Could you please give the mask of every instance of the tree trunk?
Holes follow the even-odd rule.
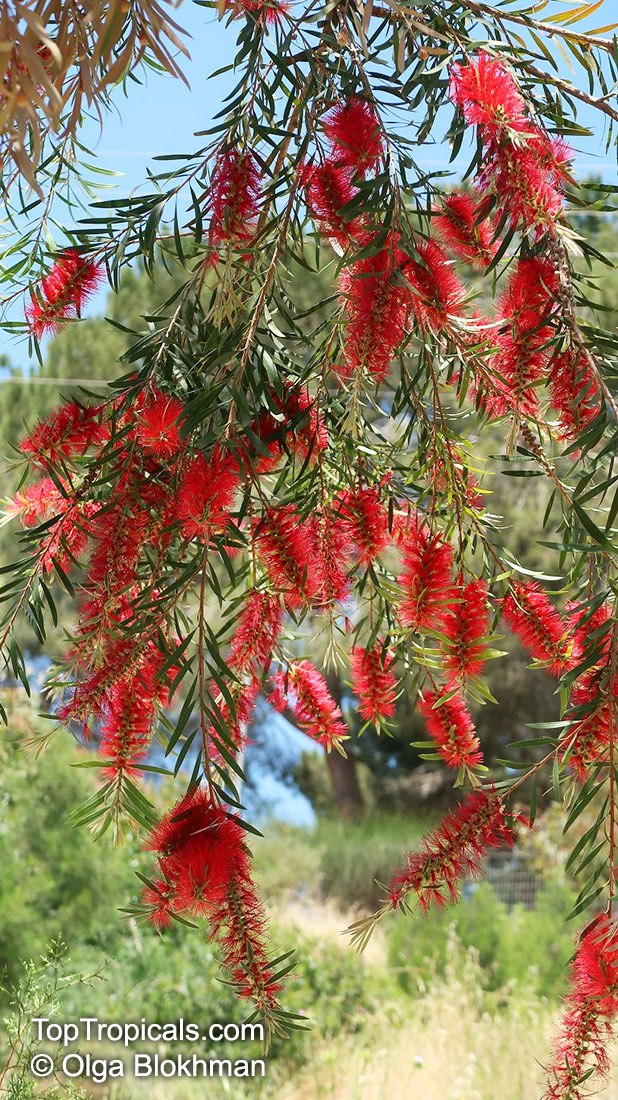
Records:
[[[358,782],[356,761],[355,757],[348,754],[345,758],[337,750],[331,750],[326,756],[326,762],[331,782],[333,795],[337,809],[341,817],[347,819],[359,818],[364,812],[364,799]]]
[[[354,819],[362,816],[365,808],[364,799],[358,780],[357,765],[356,758],[347,750],[348,754],[344,757],[334,748],[326,754],[326,762],[330,778],[334,801],[340,816],[345,819]],[[335,674],[331,673],[327,675],[328,686],[333,699],[339,704],[341,703],[341,682]]]

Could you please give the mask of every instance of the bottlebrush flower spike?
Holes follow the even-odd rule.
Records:
[[[158,853],[160,876],[143,892],[142,899],[148,919],[157,927],[166,927],[174,913],[207,918],[221,949],[224,964],[230,973],[240,996],[253,998],[259,1011],[275,1007],[279,985],[274,981],[265,946],[266,924],[263,911],[252,881],[245,835],[238,818],[214,803],[206,789],[189,791],[160,821],[147,840],[146,847]]]
[[[178,912],[187,911],[191,916],[206,915],[223,900],[235,876],[245,863],[246,855],[243,830],[234,817],[213,802],[206,788],[199,788],[184,796],[159,822],[146,841],[145,849],[157,852],[159,867],[164,878],[173,891],[173,909]]]
[[[537,258],[520,260],[509,281],[499,306],[499,314],[503,322],[503,330],[496,339],[497,351],[489,365],[492,375],[490,385],[482,402],[489,415],[498,416],[516,411],[523,417],[537,416],[539,403],[536,385],[546,377],[551,349],[546,347],[553,334],[552,323],[557,287],[557,278],[550,262]]]
[[[484,666],[484,647],[483,640],[489,631],[488,594],[487,582],[479,577],[466,583],[460,575],[450,604],[446,610],[442,625],[442,632],[446,640],[444,668],[450,678],[462,681],[480,674]]]
[[[379,120],[373,107],[367,100],[357,97],[352,97],[335,105],[324,121],[324,131],[331,145],[337,166],[350,167],[362,176],[377,167],[383,155],[384,149]]]
[[[101,740],[99,748],[102,757],[110,762],[104,772],[110,779],[119,776],[135,776],[139,771],[139,765],[147,754],[151,739],[154,719],[157,690],[155,681],[156,669],[142,664],[135,674],[123,678],[113,686],[106,700],[104,720],[101,729]]]
[[[465,192],[455,192],[443,198],[434,215],[433,223],[444,243],[455,255],[471,265],[481,268],[487,267],[495,255],[498,245],[494,239],[496,227],[492,219],[484,210],[484,204]]]
[[[51,270],[42,280],[37,294],[33,294],[31,302],[26,311],[26,320],[32,334],[39,339],[46,334],[55,332],[63,321],[79,315],[85,302],[96,292],[102,282],[102,271],[97,264],[82,257],[77,249],[68,248],[55,261]]]
[[[549,379],[551,405],[558,415],[560,428],[558,438],[575,441],[601,413],[603,404],[602,395],[598,381],[587,356],[582,352],[569,351],[554,358],[550,366]]]
[[[417,512],[411,516],[402,539],[402,553],[403,571],[398,580],[404,591],[404,598],[400,605],[399,612],[402,623],[416,631],[422,632],[442,629],[445,614],[452,598],[453,588],[451,573],[454,554],[451,546],[440,533],[434,534]]]
[[[254,535],[257,554],[264,563],[273,587],[283,594],[286,604],[290,608],[298,607],[312,601],[320,592],[322,581],[317,569],[313,526],[311,520],[303,520],[293,504],[284,504],[267,509],[261,518],[254,522]]]
[[[568,708],[565,716],[571,723],[560,738],[559,748],[561,762],[568,762],[576,778],[584,783],[596,765],[606,762],[610,742],[611,716],[608,697],[601,681],[600,669],[589,669],[580,676],[571,689]]]
[[[336,499],[333,506],[354,544],[361,563],[370,566],[387,547],[391,541],[388,512],[381,500],[379,487],[374,485],[366,486],[358,486],[341,492]]]
[[[256,160],[251,152],[232,148],[219,152],[211,178],[210,199],[211,219],[209,233],[209,244],[214,249],[226,244],[246,245],[252,241],[260,208],[259,204],[262,182],[261,174]]]
[[[320,580],[320,590],[315,599],[323,606],[346,600],[349,594],[350,586],[349,572],[353,550],[353,544],[348,532],[340,522],[334,509],[326,508],[311,518],[315,548],[317,570]]]
[[[407,335],[407,325],[411,304],[411,292],[401,275],[402,254],[390,247],[385,247],[377,253],[357,261],[342,271],[338,282],[342,296],[344,324],[343,345],[344,363],[336,369],[344,378],[364,368],[380,382],[384,379],[395,354]]]
[[[212,452],[208,461],[202,453],[197,454],[187,468],[178,488],[176,514],[183,536],[188,539],[199,539],[208,541],[212,535],[222,533],[226,527],[240,481],[240,472],[238,464],[230,453],[217,445]]]
[[[282,628],[282,611],[280,599],[269,592],[253,588],[250,592],[240,613],[235,631],[231,643],[229,661],[229,666],[239,673],[251,670],[258,671],[269,665]]]
[[[248,439],[237,440],[241,463],[247,471],[259,474],[270,473],[287,452],[295,455],[302,463],[315,458],[328,447],[328,433],[315,399],[311,396],[306,386],[295,387],[287,387],[283,397],[274,393],[269,394],[271,399],[284,418],[280,420],[268,411],[264,411],[250,426],[252,433],[259,439],[261,446],[260,450]]]
[[[356,645],[351,654],[351,676],[353,690],[359,701],[358,711],[365,720],[376,724],[382,719],[392,717],[395,712],[396,692],[397,680],[393,670],[394,666],[394,658],[390,650],[385,652],[383,642],[378,640],[370,650]]]
[[[560,175],[559,165],[552,161],[548,162],[539,154],[538,143],[544,136],[541,131],[535,130],[523,146],[514,146],[507,143],[499,143],[487,153],[483,170],[477,180],[480,189],[495,194],[512,227],[533,230],[536,237],[545,230],[552,231],[553,225],[563,211],[563,196],[557,181]]]
[[[583,932],[572,964],[570,988],[560,1029],[554,1045],[553,1060],[547,1070],[548,1087],[543,1100],[582,1100],[589,1095],[592,1073],[605,1079],[610,1067],[606,1050],[612,1037],[612,1025],[618,1011],[618,934],[615,920],[603,914],[594,920]]]
[[[69,503],[66,508],[41,541],[38,548],[38,566],[44,574],[51,574],[56,564],[67,575],[86,549],[91,530],[90,519],[99,508],[91,502]]]
[[[330,693],[325,679],[313,664],[305,659],[288,667],[286,672],[279,672],[276,682],[285,686],[288,703],[300,728],[309,736],[328,750],[348,735],[348,729],[340,709]],[[289,700],[289,688],[293,692],[294,698]]]
[[[432,691],[425,692],[418,704],[419,711],[424,718],[429,735],[435,743],[439,754],[448,766],[455,769],[473,768],[484,761],[475,727],[463,697],[459,692],[454,694],[448,690],[438,694]]]
[[[136,411],[137,427],[136,432],[140,445],[146,453],[158,459],[167,460],[178,453],[182,445],[179,433],[179,423],[184,411],[184,404],[179,400],[156,389],[144,400],[139,403]]]
[[[248,14],[253,14],[258,16],[260,22],[271,24],[280,21],[285,13],[289,11],[289,4],[284,0],[226,0],[225,11],[231,11],[235,17]]]
[[[450,327],[453,317],[461,315],[465,292],[464,288],[454,271],[452,263],[444,251],[436,242],[431,240],[424,242],[419,240],[414,247],[419,259],[408,259],[403,268],[403,273],[407,282],[411,286],[410,307],[418,325],[422,328],[438,332],[444,331]]]
[[[327,160],[318,166],[308,165],[303,166],[301,177],[307,208],[312,218],[316,223],[321,234],[332,241],[336,250],[343,255],[352,243],[359,243],[366,234],[363,217],[358,216],[346,218],[341,212],[343,207],[352,201],[359,191],[352,183],[353,171],[350,167],[342,166]]]
[[[473,61],[465,65],[457,64],[452,66],[450,74],[450,92],[452,100],[461,111],[469,124],[481,127],[484,135],[490,140],[504,139],[507,131],[522,132],[528,125],[526,105],[515,79],[502,61],[492,57],[482,50]]]
[[[393,909],[403,905],[410,893],[415,894],[422,911],[427,912],[431,905],[443,907],[458,900],[460,885],[464,877],[479,875],[485,853],[491,849],[514,845],[516,837],[514,826],[516,822],[526,823],[521,815],[509,816],[499,796],[484,790],[476,790],[469,794],[457,808],[446,815],[439,824],[425,837],[419,850],[408,854],[406,867],[392,879],[389,888],[389,902]]]
[[[24,528],[31,528],[66,510],[68,501],[51,478],[43,478],[16,492],[14,497],[7,501],[7,513],[13,515],[19,515]]]
[[[21,452],[44,467],[61,463],[62,459],[70,459],[84,454],[89,448],[102,445],[107,437],[107,428],[100,423],[102,406],[83,406],[74,401],[70,401],[55,408],[46,419],[38,422],[33,431],[19,442]]]
[[[548,665],[551,673],[559,678],[569,666],[570,660],[568,629],[558,612],[551,602],[548,595],[536,582],[515,580],[511,585],[509,592],[502,603],[502,614],[509,627],[535,659]]]

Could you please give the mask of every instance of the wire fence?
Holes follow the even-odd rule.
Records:
[[[520,905],[528,909],[535,909],[539,892],[542,888],[542,882],[532,867],[530,859],[521,853],[508,849],[495,851],[489,855],[483,869],[483,878],[492,888],[499,900],[509,908]],[[464,896],[469,895],[474,891],[477,880],[470,880],[464,887]]]

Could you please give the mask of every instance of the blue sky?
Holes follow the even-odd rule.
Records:
[[[233,81],[233,74],[225,74],[209,81],[209,74],[232,62],[235,50],[238,24],[219,23],[211,11],[185,0],[178,10],[178,20],[192,36],[188,43],[192,58],[184,65],[190,88],[169,77],[149,72],[142,87],[130,82],[128,97],[119,90],[115,99],[115,108],[104,118],[103,133],[95,123],[87,123],[82,132],[84,143],[95,152],[98,167],[122,174],[114,181],[115,193],[123,195],[142,185],[149,165],[157,171],[165,169],[152,164],[157,154],[190,152],[198,143],[193,137],[194,132],[209,127]],[[596,173],[611,181],[616,179],[616,160],[605,154],[602,118],[590,109],[582,108],[580,120],[594,128],[595,137],[575,143],[576,170],[580,175]],[[5,352],[16,366],[28,371],[27,341],[0,333],[0,352]],[[435,142],[419,153],[418,160],[423,167],[432,170],[449,168],[448,149],[441,147],[436,134]],[[91,306],[88,312],[102,312],[104,293]],[[565,77],[574,81],[584,80],[584,74],[564,72]],[[458,162],[462,168],[466,162],[463,155]]]

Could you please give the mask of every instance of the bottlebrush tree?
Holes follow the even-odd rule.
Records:
[[[349,729],[325,678],[333,669],[352,683],[362,719],[387,732],[398,694],[410,692],[427,727],[426,755],[452,769],[462,800],[402,863],[379,912],[351,930],[361,946],[382,913],[454,903],[464,876],[479,873],[488,849],[512,844],[534,820],[538,785],[551,773],[554,798],[564,803],[566,830],[595,796],[599,816],[574,850],[572,864],[584,883],[573,913],[592,916],[576,947],[565,1020],[548,1073],[547,1097],[578,1098],[592,1072],[606,1069],[605,1043],[616,1011],[616,701],[618,696],[616,335],[602,327],[594,309],[590,265],[602,259],[568,222],[573,212],[610,210],[615,187],[578,187],[569,142],[601,124],[613,143],[618,49],[612,27],[573,29],[602,4],[488,5],[470,0],[401,5],[223,0],[217,12],[238,40],[231,94],[197,149],[151,180],[150,194],[94,203],[50,255],[44,232],[81,157],[43,160],[37,179],[45,197],[28,210],[30,226],[13,246],[8,303],[25,296],[23,328],[33,340],[72,322],[104,274],[116,288],[123,267],[141,256],[148,269],[171,262],[184,268],[183,284],[136,336],[124,359],[125,372],[104,397],[67,401],[20,442],[23,481],[7,510],[24,528],[21,557],[1,587],[6,607],[1,641],[8,670],[27,682],[13,627],[24,617],[43,643],[59,587],[74,597],[77,619],[56,677],[58,724],[97,732],[101,784],[74,820],[120,840],[124,822],[142,830],[153,859],[138,912],[162,931],[173,921],[206,921],[236,987],[272,1030],[295,1025],[279,1002],[289,961],[269,956],[264,914],[254,885],[240,790],[245,729],[261,692],[328,751],[345,753]],[[491,701],[483,674],[507,629],[519,638],[534,665],[555,677],[563,718],[513,746],[512,759],[487,769],[469,706]],[[533,535],[556,553],[553,575],[535,575],[518,560],[492,503],[492,477],[543,478],[548,504]],[[173,772],[196,757],[186,795],[158,821],[143,781],[152,737],[162,740]],[[145,3],[96,5],[118,15],[117,76],[139,62],[121,37],[159,7]],[[308,308],[297,300],[304,271],[328,269],[334,291]],[[439,138],[466,172],[430,172],[421,147]],[[70,81],[63,141],[77,141]],[[59,17],[51,15],[39,38],[53,53]],[[96,23],[89,22],[85,49],[101,59]],[[580,76],[567,79],[554,59],[557,46]],[[500,441],[495,459],[483,460],[483,438]],[[42,107],[31,89],[28,112],[39,120]],[[12,217],[24,196],[7,190]]]

